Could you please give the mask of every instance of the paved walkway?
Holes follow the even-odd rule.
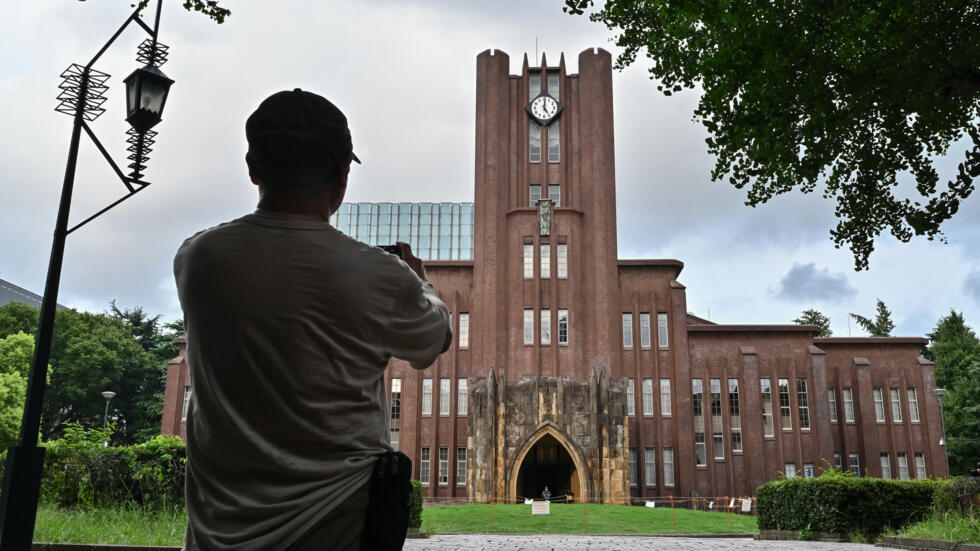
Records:
[[[576,551],[580,550],[597,551],[601,550],[624,551],[654,550],[663,551],[798,551],[865,551],[889,549],[868,545],[837,543],[789,541],[758,541],[747,538],[724,539],[720,538],[686,538],[664,537],[622,536],[520,535],[437,535],[427,539],[406,539],[404,550],[517,551]]]

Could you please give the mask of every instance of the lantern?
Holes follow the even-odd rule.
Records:
[[[145,132],[160,122],[163,110],[170,88],[174,81],[170,79],[156,67],[149,64],[136,70],[124,80],[127,91],[127,115],[126,119],[135,130],[141,133]]]

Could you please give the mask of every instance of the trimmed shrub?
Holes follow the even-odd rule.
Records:
[[[980,478],[974,477],[957,477],[937,485],[934,494],[934,505],[936,510],[940,515],[950,512],[962,515],[978,516],[980,512]]]
[[[421,527],[422,517],[423,491],[422,484],[417,480],[411,480],[412,486],[412,497],[410,506],[409,521],[409,527],[417,528]]]
[[[897,529],[922,519],[932,510],[933,493],[938,483],[932,480],[917,480],[903,481],[853,477],[832,469],[817,478],[809,479],[795,477],[766,483],[757,489],[759,529],[804,530],[813,532],[860,533],[871,539],[889,529]]]

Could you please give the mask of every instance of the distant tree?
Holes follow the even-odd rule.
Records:
[[[822,331],[817,335],[820,337],[828,337],[833,335],[832,331],[830,327],[830,318],[817,310],[813,309],[808,309],[803,311],[799,317],[793,320],[794,323],[801,325],[814,325],[820,327]]]
[[[20,332],[30,334],[34,334],[37,330],[39,315],[39,310],[30,306],[23,304],[14,302],[0,307],[0,338]]]
[[[881,299],[876,299],[876,313],[873,320],[861,315],[852,313],[848,314],[866,331],[873,337],[889,337],[894,329],[895,325],[891,318],[891,314]]]
[[[231,15],[231,11],[220,6],[217,0],[184,0],[182,6],[189,11],[195,11],[201,13],[219,24],[223,23],[226,18]],[[139,0],[137,3],[131,4],[131,7],[138,7],[142,10],[148,6],[150,0]],[[78,0],[82,2],[87,0]]]
[[[945,388],[951,388],[955,382],[964,378],[968,369],[972,363],[980,358],[980,340],[972,329],[968,327],[962,314],[951,309],[949,314],[940,318],[932,332],[928,333],[929,344],[925,347],[923,355],[936,363],[936,372],[937,386]]]
[[[19,332],[0,339],[0,449],[4,449],[17,443],[22,419],[27,387],[27,380],[34,349],[34,337],[23,332]]]

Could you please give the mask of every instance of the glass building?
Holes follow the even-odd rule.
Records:
[[[474,203],[343,203],[338,211],[330,218],[330,223],[346,235],[370,245],[390,245],[399,241],[411,244],[414,255],[424,260],[473,260],[473,229]]]

